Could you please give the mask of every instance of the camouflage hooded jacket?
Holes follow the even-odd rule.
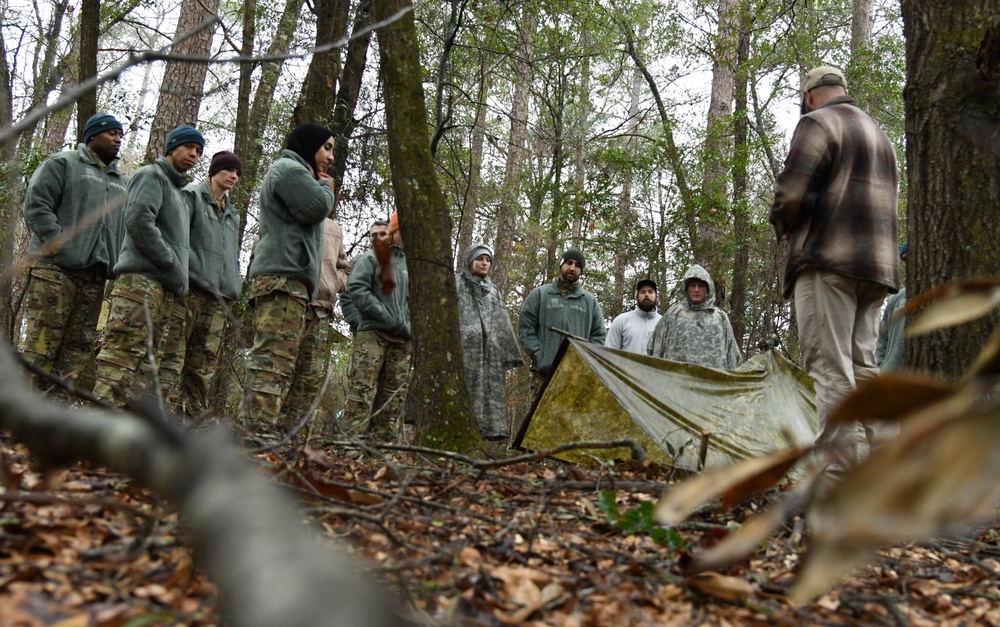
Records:
[[[714,284],[708,272],[702,266],[695,264],[687,271],[681,281],[680,286],[685,300],[670,307],[660,320],[650,339],[646,352],[652,356],[679,362],[691,363],[718,369],[736,369],[743,360],[727,315],[720,309],[714,306],[715,296]],[[708,284],[708,295],[703,303],[696,305],[687,297],[686,284],[693,279],[698,279]]]
[[[461,338],[467,382],[471,396],[471,404],[481,432],[485,438],[499,438],[509,436],[510,429],[504,392],[505,371],[524,363],[508,313],[494,284],[487,278],[479,279],[466,267],[456,277]]]

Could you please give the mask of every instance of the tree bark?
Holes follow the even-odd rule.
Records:
[[[415,22],[412,9],[379,30],[380,72],[383,89],[393,190],[406,252],[410,283],[409,297],[414,343],[413,377],[406,400],[405,414],[416,424],[416,440],[419,445],[466,453],[481,451],[481,439],[469,402],[469,395],[465,381],[454,275],[452,271],[451,222],[446,202],[435,174],[428,133],[428,124]],[[374,4],[374,19],[381,21],[410,6],[408,0],[381,0]]]
[[[521,170],[524,162],[529,110],[530,87],[533,74],[532,67],[534,55],[533,41],[537,24],[537,12],[533,6],[525,5],[522,10],[520,37],[516,66],[510,130],[501,199],[497,214],[498,230],[494,247],[494,262],[493,279],[504,301],[510,288],[510,268],[512,260],[514,237],[520,213],[520,192]]]
[[[241,214],[241,220],[239,230],[239,240],[241,247],[244,240],[247,221],[247,211],[260,179],[262,153],[261,140],[273,106],[273,97],[283,65],[283,60],[270,60],[260,64],[260,78],[253,99],[249,117],[247,134],[242,138],[237,136],[237,152],[243,163],[242,183],[234,188],[232,194],[234,206],[238,207]],[[286,0],[267,54],[272,55],[287,51],[301,12],[303,0]]]
[[[334,117],[334,108],[340,71],[341,51],[338,47],[325,52],[313,55],[292,117],[293,127],[309,121],[329,126]],[[317,17],[315,42],[317,47],[336,41],[345,34],[350,2],[346,0],[316,0],[314,7]]]
[[[332,130],[336,139],[333,170],[331,175],[334,180],[338,197],[342,194],[342,185],[346,171],[350,140],[356,125],[354,114],[361,89],[371,35],[368,33],[351,41],[348,45],[338,93],[335,102]],[[371,22],[371,0],[361,0],[357,7],[352,32],[356,33],[367,27]]]
[[[20,175],[19,163],[15,158],[15,145],[13,141],[0,143],[0,174],[3,184],[0,193],[0,216],[3,228],[0,234],[0,297],[0,334],[10,342],[14,342],[18,334],[14,328],[14,322],[17,318],[12,297],[15,278],[13,253],[16,236],[15,227],[20,218],[21,208],[21,198],[19,181]],[[10,125],[13,120],[12,78],[7,59],[6,43],[2,31],[0,31],[0,128]],[[15,375],[6,378],[20,378]]]
[[[730,217],[728,193],[729,168],[732,146],[730,131],[733,105],[734,75],[736,56],[736,23],[739,5],[738,0],[718,0],[718,31],[716,35],[710,100],[707,118],[704,152],[704,170],[702,180],[702,204],[698,217],[698,237],[692,247],[695,262],[704,266],[712,276],[716,284],[717,305],[721,305],[725,295],[725,277],[723,256],[726,221]]]
[[[732,209],[733,233],[735,240],[729,316],[736,341],[746,356],[748,349],[744,342],[746,330],[747,280],[749,261],[749,242],[752,235],[752,226],[749,214],[748,186],[749,182],[748,170],[750,156],[748,90],[749,74],[747,70],[750,43],[749,26],[743,18],[740,23],[737,45],[735,85],[733,184],[733,200]]]
[[[628,261],[628,239],[625,235],[630,232],[632,221],[632,207],[633,169],[629,167],[624,169],[622,187],[618,205],[618,236],[615,247],[614,272],[614,291],[613,308],[609,314],[612,319],[630,307],[623,303],[626,297],[625,268]],[[643,76],[638,69],[633,68],[630,95],[628,138],[626,144],[626,152],[629,159],[636,158],[638,144],[639,106]]]
[[[457,266],[460,268],[464,262],[466,252],[473,243],[474,229],[478,207],[486,127],[487,102],[491,80],[486,65],[486,55],[481,53],[480,58],[479,88],[477,96],[476,114],[471,137],[469,175],[467,187],[463,203],[457,249]]]
[[[169,132],[175,127],[181,124],[197,125],[198,113],[204,93],[204,83],[208,68],[207,64],[183,60],[167,62],[155,114],[151,127],[145,157],[147,164],[163,154]],[[183,0],[174,38],[176,40],[213,16],[218,8],[219,0]],[[215,28],[206,28],[192,36],[186,38],[171,51],[175,54],[198,56],[208,56]]]
[[[37,33],[39,43],[36,58],[38,65],[32,68],[34,74],[29,109],[42,105],[47,99],[52,90],[56,88],[59,79],[58,72],[54,71],[56,64],[57,45],[60,40],[63,20],[69,5],[68,0],[59,0],[50,7],[51,13],[50,22],[43,32]],[[23,130],[19,139],[19,152],[24,155],[32,149],[37,122]]]
[[[1000,223],[996,218],[996,209],[1000,204],[1000,151],[1000,126],[1000,24],[996,17],[995,0],[956,0],[946,3],[923,0],[903,0],[902,7],[906,45],[906,88],[904,92],[908,189],[908,294],[914,296],[950,280],[997,275]],[[998,322],[997,314],[978,321],[906,341],[905,360],[906,366],[958,378],[971,363]]]
[[[79,60],[77,76],[79,82],[97,75],[97,53],[100,28],[100,0],[82,0],[80,13],[79,36]],[[77,141],[81,141],[85,129],[86,121],[97,112],[96,89],[82,96],[77,103]]]

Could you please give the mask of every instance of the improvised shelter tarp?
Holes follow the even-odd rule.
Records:
[[[651,461],[696,469],[702,430],[710,432],[705,468],[724,466],[738,460],[782,450],[789,446],[788,437],[796,444],[812,444],[818,431],[813,385],[808,375],[776,350],[767,350],[753,357],[735,370],[719,370],[626,352],[568,338],[563,342],[552,374],[514,444],[532,450],[542,450],[572,441],[632,438],[643,444]],[[577,463],[595,463],[596,459],[628,459],[631,453],[625,448],[569,451],[558,457]]]

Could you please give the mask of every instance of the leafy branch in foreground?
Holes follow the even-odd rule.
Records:
[[[958,532],[995,515],[1000,495],[1000,403],[997,393],[1000,370],[1000,328],[996,329],[974,365],[960,382],[948,383],[913,374],[887,374],[861,384],[827,420],[853,423],[862,417],[900,424],[900,434],[846,474],[838,484],[825,479],[819,469],[812,468],[772,506],[711,548],[697,555],[690,570],[692,574],[726,567],[749,556],[793,514],[804,510],[812,536],[801,574],[789,596],[801,603],[826,590],[845,574],[869,560],[880,546],[896,541]],[[656,517],[664,525],[675,525],[703,505],[721,497],[722,508],[730,507],[748,496],[778,484],[796,464],[808,462],[811,448],[799,448],[745,461],[694,478],[675,487],[656,506]],[[951,283],[909,300],[904,312],[924,311],[908,326],[907,336],[968,322],[1000,307],[1000,278]]]
[[[636,534],[642,532],[648,533],[655,543],[662,546],[675,549],[683,548],[688,542],[674,529],[665,528],[658,523],[655,517],[655,509],[653,501],[643,501],[636,507],[622,511],[618,508],[617,495],[614,491],[602,491],[599,495],[598,506],[605,515],[608,523],[616,527],[625,534]]]

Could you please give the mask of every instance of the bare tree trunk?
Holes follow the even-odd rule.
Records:
[[[0,312],[0,334],[14,344],[18,334],[14,328],[14,322],[16,318],[15,306],[12,301],[14,277],[14,257],[15,226],[20,216],[21,202],[18,183],[20,177],[19,164],[15,157],[15,143],[11,141],[0,144],[0,172],[3,184],[0,194],[0,205],[2,228],[0,235]],[[0,129],[9,126],[12,122],[13,107],[12,86],[12,78],[6,55],[6,46],[2,31],[0,31]]]
[[[45,127],[45,135],[42,141],[42,151],[48,155],[61,150],[66,142],[66,136],[70,119],[74,112],[72,107],[65,107],[49,115]],[[65,93],[76,88],[79,83],[79,66],[82,40],[78,37],[73,40],[73,44],[65,57],[61,59],[57,66],[57,71],[61,76],[61,92]],[[82,129],[78,122],[79,133],[69,140],[70,145],[75,146],[82,137]],[[95,97],[96,91],[87,92],[91,97]],[[82,99],[78,101],[78,110],[80,103],[84,101]],[[84,120],[84,125],[89,115]],[[78,111],[77,116],[81,115]]]
[[[459,452],[481,452],[482,441],[470,406],[463,368],[454,274],[451,270],[451,222],[446,202],[437,179],[430,147],[426,106],[422,85],[422,72],[414,18],[411,10],[378,31],[381,71],[393,188],[407,255],[410,284],[409,298],[414,341],[413,379],[407,395],[405,413],[415,421],[417,444]],[[410,6],[408,0],[381,0],[374,4],[374,19],[381,21]]]
[[[494,262],[493,278],[502,299],[506,299],[510,284],[510,267],[512,259],[513,242],[520,210],[520,178],[525,155],[525,142],[527,130],[534,49],[533,41],[537,24],[537,12],[534,6],[524,5],[521,26],[511,118],[511,123],[501,201],[498,210],[498,231],[494,248]]]
[[[585,28],[581,34],[584,53],[581,63],[581,81],[578,118],[574,134],[574,195],[573,220],[573,236],[576,246],[583,245],[583,219],[586,205],[585,198],[586,173],[585,169],[586,141],[589,131],[589,116],[591,105],[589,97],[590,91],[590,57],[587,53],[589,46],[589,31]]]
[[[872,37],[874,5],[874,0],[853,0],[852,7],[852,16],[851,49],[852,53],[868,47]]]
[[[954,279],[997,275],[997,252],[1000,248],[1000,222],[996,218],[996,209],[1000,204],[1000,172],[997,149],[1000,144],[1000,40],[1000,21],[982,19],[985,15],[996,15],[996,0],[955,0],[947,3],[907,0],[902,3],[907,63],[907,87],[904,92],[908,191],[908,294],[916,295]],[[978,321],[906,341],[905,358],[906,365],[950,377],[960,377],[978,354],[998,322],[997,314]]]
[[[739,0],[718,0],[718,25],[713,62],[713,73],[704,147],[705,163],[702,181],[702,205],[698,218],[698,237],[692,247],[695,260],[707,269],[716,283],[716,305],[721,305],[725,297],[725,265],[723,254],[726,225],[730,216],[728,194],[729,167],[732,145],[730,134],[731,114],[733,106],[734,72],[736,52],[736,32],[735,23],[738,17]]]
[[[333,120],[335,99],[340,71],[341,51],[338,47],[326,52],[313,55],[292,118],[294,126],[310,121],[328,126]],[[314,7],[317,17],[316,47],[338,40],[345,33],[350,3],[346,0],[315,0]]]
[[[734,254],[729,316],[736,341],[745,355],[749,352],[744,342],[746,331],[746,292],[749,261],[749,241],[752,236],[752,227],[749,215],[748,182],[748,162],[750,158],[748,97],[747,86],[749,79],[747,67],[750,41],[748,23],[741,19],[738,36],[736,61],[733,185],[733,232],[736,242]]]
[[[613,308],[609,315],[612,319],[624,310],[629,309],[624,303],[626,294],[625,285],[625,269],[628,251],[626,233],[629,233],[632,222],[632,202],[633,172],[632,168],[626,168],[623,174],[622,190],[618,206],[618,237],[615,248],[614,271],[614,291]],[[633,68],[633,74],[630,92],[629,123],[628,139],[626,143],[626,153],[631,160],[635,158],[638,145],[639,105],[643,77],[638,69]]]
[[[238,207],[241,213],[241,221],[239,231],[240,245],[244,241],[247,221],[247,210],[256,191],[256,186],[260,179],[262,151],[259,139],[268,121],[273,104],[273,97],[283,65],[283,60],[268,60],[260,64],[260,78],[254,96],[247,127],[247,133],[243,138],[237,137],[237,148],[244,152],[237,152],[243,163],[242,183],[233,189],[233,204]],[[304,0],[287,0],[268,50],[268,56],[287,51],[299,20],[302,6]]]
[[[204,83],[208,68],[207,64],[188,61],[168,61],[161,86],[156,111],[151,128],[144,161],[151,162],[163,153],[168,132],[180,124],[196,125],[204,89]],[[214,15],[218,8],[219,0],[183,0],[174,38],[179,41],[181,36],[193,30],[200,24]],[[209,54],[214,28],[207,28],[185,39],[171,51],[175,54],[205,56]]]
[[[363,75],[367,61],[367,53],[371,37],[370,32],[351,41],[348,46],[338,92],[335,103],[332,130],[336,139],[335,158],[332,176],[339,196],[342,190],[342,185],[347,166],[347,160],[349,153],[349,142],[356,124],[353,116],[360,93]],[[352,33],[356,33],[367,27],[371,22],[371,0],[360,0],[357,7]]]
[[[38,50],[37,59],[38,65],[32,68],[34,75],[29,109],[42,105],[56,86],[59,79],[58,72],[55,72],[57,47],[59,41],[63,21],[69,5],[68,0],[59,0],[50,7],[51,15],[48,26],[43,31],[38,33]],[[37,121],[23,131],[19,139],[19,151],[22,155],[29,152],[34,143],[34,136],[37,125]]]
[[[464,262],[465,254],[473,242],[476,214],[478,207],[486,124],[487,100],[491,81],[486,66],[486,54],[480,54],[479,92],[477,96],[476,113],[471,140],[470,162],[468,183],[462,209],[457,250],[457,266],[461,267]]]
[[[100,0],[82,0],[80,13],[79,36],[79,59],[77,77],[78,81],[87,79],[97,75],[97,54],[100,25]],[[96,89],[81,96],[77,103],[77,142],[82,139],[87,119],[97,113]]]

